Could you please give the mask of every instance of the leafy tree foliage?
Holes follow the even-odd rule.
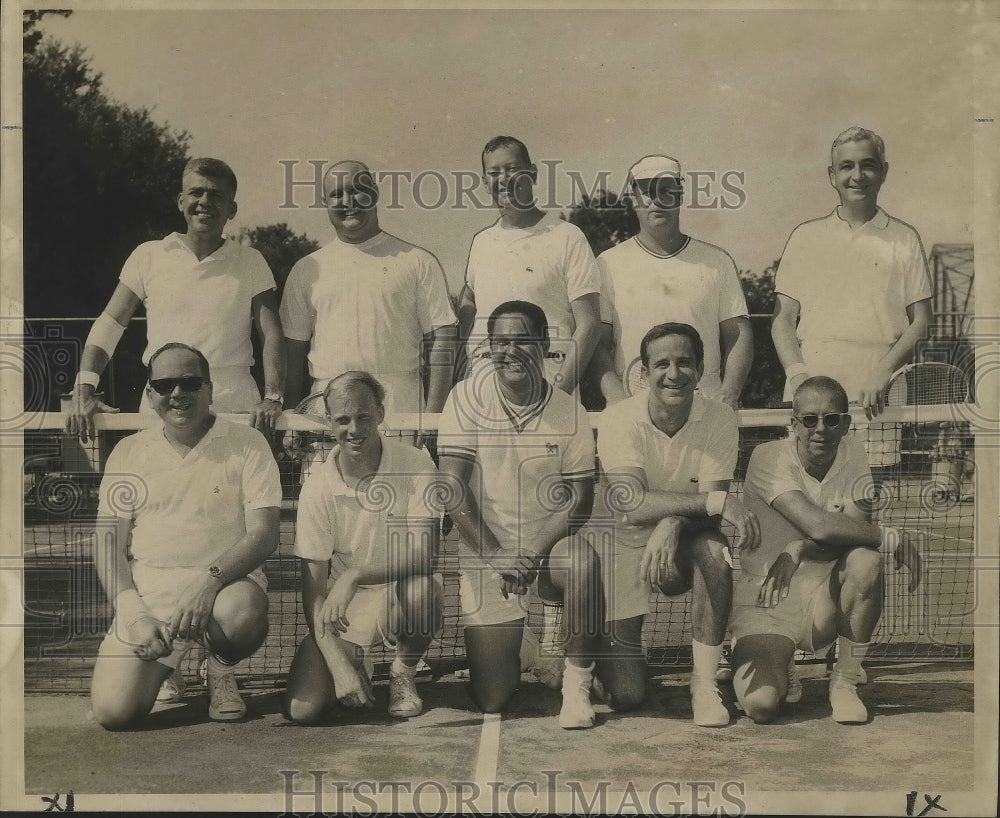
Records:
[[[562,218],[577,226],[586,236],[595,256],[639,233],[638,219],[627,199],[620,198],[612,192],[601,190],[590,196],[584,194],[582,202],[571,206]]]
[[[284,223],[284,222],[252,228],[247,233],[251,246],[258,250],[264,257],[271,269],[277,285],[279,298],[291,269],[298,260],[320,248],[319,243],[304,234],[296,234]]]
[[[750,372],[741,395],[741,406],[748,408],[772,408],[780,405],[784,384],[784,373],[777,356],[770,333],[770,320],[766,318],[753,318],[751,322],[754,339],[754,355]],[[774,281],[778,263],[774,261],[764,272],[759,274],[748,271],[741,271],[740,278],[750,315],[772,315],[775,300]]]
[[[23,133],[25,315],[30,316],[85,316],[98,314],[110,296],[125,258],[141,242],[159,238],[185,225],[176,205],[182,171],[188,157],[189,134],[155,122],[146,108],[132,108],[111,98],[104,90],[101,77],[80,45],[68,46],[40,34],[36,27],[40,13],[29,13],[24,20]]]

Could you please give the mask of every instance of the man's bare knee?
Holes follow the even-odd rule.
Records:
[[[323,717],[325,713],[325,707],[315,702],[304,700],[294,696],[285,696],[283,711],[286,718],[300,725],[309,725],[318,723]]]
[[[858,547],[851,550],[843,558],[843,569],[847,577],[863,587],[871,587],[880,583],[883,570],[882,554],[878,551],[871,549]]]
[[[760,724],[769,723],[777,717],[780,707],[780,701],[775,691],[758,690],[743,697],[741,702],[747,715],[756,723]]]
[[[92,699],[92,710],[95,721],[106,730],[113,731],[119,731],[133,728],[138,720],[145,715],[141,708],[126,702],[111,702]]]

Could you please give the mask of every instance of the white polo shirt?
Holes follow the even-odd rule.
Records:
[[[560,504],[557,500],[563,480],[577,480],[593,475],[595,463],[593,433],[586,414],[576,398],[548,385],[546,396],[530,415],[517,417],[501,393],[495,375],[483,380],[467,379],[453,387],[441,415],[438,436],[439,452],[475,459],[475,467],[470,483],[484,521],[506,551],[517,553],[524,534],[526,540]]]
[[[600,291],[596,261],[584,235],[576,226],[559,218],[559,214],[548,212],[535,226],[524,228],[504,226],[500,220],[475,235],[471,246],[467,266],[465,283],[474,294],[476,305],[476,324],[470,335],[468,350],[470,355],[487,336],[487,321],[495,308],[509,300],[521,300],[536,304],[543,309],[548,320],[552,351],[565,353],[576,327],[570,303],[582,296]]]
[[[619,377],[639,354],[641,340],[652,326],[667,322],[688,323],[698,331],[704,346],[704,372],[698,387],[707,394],[721,386],[720,322],[749,315],[734,261],[725,251],[713,245],[688,237],[680,249],[672,255],[657,254],[633,237],[602,253],[598,259],[602,286],[601,320],[611,325],[615,344],[614,364]]]
[[[427,452],[392,439],[382,438],[382,456],[375,475],[365,489],[359,492],[344,482],[337,464],[339,447],[335,447],[325,461],[317,464],[303,486],[299,500],[293,553],[302,558],[317,561],[332,560],[333,575],[338,576],[349,568],[383,568],[387,566],[390,552],[389,541],[394,523],[400,525],[395,533],[405,533],[405,520],[437,518],[435,487],[436,471]]]
[[[770,505],[775,499],[790,491],[800,491],[816,506],[826,511],[841,512],[864,497],[864,489],[870,482],[870,471],[862,440],[848,434],[841,441],[835,459],[823,481],[817,480],[807,473],[798,456],[794,437],[759,444],[753,451],[749,462],[744,487],[744,502],[758,517],[761,530],[761,543],[758,549],[741,551],[741,567],[744,572],[761,577],[766,575],[773,561],[790,541],[803,538],[803,534]]]
[[[879,209],[871,220],[855,230],[839,216],[839,207],[828,216],[803,223],[793,231],[782,255],[774,283],[776,291],[799,301],[800,317],[796,332],[800,340],[803,359],[811,374],[832,376],[842,384],[852,400],[856,400],[868,374],[909,325],[906,307],[933,294],[925,255],[917,231]]]
[[[147,364],[152,353],[168,342],[183,342],[201,351],[212,369],[228,367],[250,367],[253,363],[251,336],[252,319],[251,302],[256,295],[276,288],[274,278],[264,258],[258,251],[227,238],[219,249],[200,261],[178,233],[173,233],[162,240],[143,243],[136,248],[126,261],[119,279],[146,307],[147,344],[141,360]]]
[[[738,448],[738,422],[734,410],[726,404],[698,395],[694,396],[688,420],[673,436],[669,436],[655,426],[649,416],[647,393],[640,393],[608,408],[601,414],[598,438],[598,453],[604,470],[610,476],[627,468],[644,469],[649,490],[685,493],[698,493],[704,484],[732,480],[737,460]],[[644,547],[653,526],[619,525],[615,526],[617,542],[629,547]]]
[[[282,497],[278,468],[264,436],[253,428],[216,417],[214,425],[188,454],[181,456],[164,437],[162,425],[141,431],[118,442],[108,459],[100,487],[99,515],[134,520],[130,550],[136,561],[155,567],[207,567],[246,535],[245,514],[246,510],[280,506]]]
[[[312,342],[308,355],[309,373],[314,379],[327,380],[349,370],[364,370],[377,376],[393,399],[388,411],[415,412],[422,410],[418,369],[421,362],[421,344],[424,334],[456,323],[443,270],[434,255],[383,231],[362,244],[348,244],[337,239],[297,262],[287,278],[279,313],[286,338]]]

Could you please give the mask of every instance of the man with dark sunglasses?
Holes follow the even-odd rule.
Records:
[[[753,340],[746,303],[733,260],[723,249],[690,237],[681,231],[680,214],[684,191],[680,164],[670,156],[654,155],[643,157],[628,170],[629,191],[640,225],[640,233],[600,254],[602,342],[593,357],[593,372],[609,404],[625,398],[621,379],[631,362],[647,328],[667,321],[691,324],[705,343],[704,374],[698,386],[701,393],[736,407],[753,358]]]
[[[760,545],[741,552],[742,575],[736,580],[732,615],[734,687],[740,705],[756,723],[772,721],[789,692],[797,688],[792,661],[796,648],[821,654],[836,640],[839,656],[830,678],[829,695],[833,720],[842,723],[864,723],[868,713],[855,688],[863,680],[862,661],[882,610],[883,551],[892,549],[897,569],[905,565],[910,572],[909,590],[914,592],[920,580],[922,559],[906,531],[871,524],[864,497],[872,477],[861,439],[849,435],[848,395],[837,381],[820,375],[803,381],[793,399],[792,432],[787,439],[759,444],[750,457],[744,491],[746,505],[756,513],[761,525]]]
[[[107,597],[114,603],[115,617],[96,662],[91,694],[95,720],[109,730],[127,729],[152,709],[161,685],[176,668],[187,650],[199,641],[206,647],[210,718],[222,721],[241,718],[246,711],[235,681],[233,666],[259,649],[268,631],[266,581],[260,566],[277,547],[281,491],[277,467],[265,438],[257,430],[216,417],[211,411],[213,388],[208,362],[198,350],[180,343],[168,343],[152,354],[146,396],[163,423],[121,440],[109,456],[101,485],[95,565]]]

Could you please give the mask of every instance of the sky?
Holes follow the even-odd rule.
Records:
[[[703,182],[696,209],[689,200],[681,219],[686,232],[727,249],[740,269],[760,272],[779,256],[794,226],[832,211],[837,198],[827,179],[830,143],[839,132],[854,123],[874,129],[885,139],[890,170],[879,204],[917,229],[929,253],[933,243],[972,241],[973,181],[972,135],[978,112],[973,81],[974,15],[970,5],[923,3],[888,11],[305,11],[77,11],[68,19],[45,17],[44,31],[85,47],[110,96],[151,110],[154,119],[191,133],[190,154],[218,156],[231,163],[241,181],[234,230],[282,221],[324,244],[334,234],[309,185],[287,188],[287,179],[312,180],[315,162],[357,158],[384,175],[382,227],[433,252],[441,261],[454,292],[460,287],[471,237],[496,218],[477,179],[481,146],[498,133],[525,140],[540,171],[539,198],[544,206],[565,207],[580,196],[573,174],[588,188],[600,180],[617,192],[631,163],[649,153],[668,153]],[[164,195],[175,195],[174,180],[165,180]]]

